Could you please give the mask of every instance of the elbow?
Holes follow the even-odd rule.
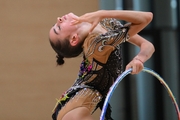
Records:
[[[131,23],[131,29],[129,31],[129,35],[132,36],[138,33],[143,29],[152,21],[153,17],[153,13],[151,12],[144,12],[140,15],[142,15],[141,19],[137,22]]]
[[[153,50],[152,54],[153,53],[155,52],[155,48],[154,45],[152,45],[153,47],[152,52]]]
[[[153,17],[153,13],[151,12],[146,12],[145,15],[146,13],[145,18],[145,23],[148,24],[152,21]]]
[[[155,48],[153,44],[151,43],[149,43],[149,45],[151,53],[152,54],[155,52]]]
[[[155,47],[154,46],[151,42],[147,41],[143,42],[145,43],[141,43],[143,44],[141,45],[143,49],[147,51],[147,55],[146,53],[148,59],[152,56],[155,51]]]

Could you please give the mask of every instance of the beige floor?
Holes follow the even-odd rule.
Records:
[[[60,97],[61,93],[67,89],[72,83],[76,78],[80,60],[80,58],[68,60],[63,67],[57,67],[55,61],[55,54],[51,48],[49,44],[48,37],[49,28],[56,22],[56,17],[71,12],[77,13],[79,15],[84,14],[82,13],[93,11],[98,9],[98,2],[95,0],[78,0],[78,3],[72,0],[54,0],[56,1],[48,0],[39,1],[25,0],[7,0],[3,1],[1,0],[0,3],[0,120],[51,120],[51,111],[56,103],[55,99]],[[96,119],[99,119],[99,111],[94,115]]]

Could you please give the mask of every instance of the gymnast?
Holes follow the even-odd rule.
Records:
[[[153,44],[137,34],[142,30],[152,21],[153,15],[151,12],[138,11],[124,10],[98,10],[98,11],[87,13],[81,16],[76,16],[75,14],[71,13],[65,15],[57,18],[57,21],[54,26],[50,29],[49,34],[49,38],[50,44],[57,55],[57,65],[64,65],[64,58],[82,57],[82,60],[78,74],[78,76],[73,84],[69,88],[65,93],[63,93],[59,100],[58,100],[52,115],[53,120],[93,120],[92,114],[96,111],[97,107],[98,108],[102,109],[104,101],[109,90],[109,89],[116,79],[123,71],[122,60],[122,43],[127,42],[132,44],[140,48],[139,52],[126,66],[125,70],[132,68],[132,74],[138,74],[144,68],[143,64],[151,57],[155,50]],[[106,120],[113,120],[111,116],[111,107],[109,103],[108,105],[107,111],[105,116]],[[126,23],[123,24],[119,21],[123,21]]]

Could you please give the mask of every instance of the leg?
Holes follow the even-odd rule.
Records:
[[[88,109],[85,107],[79,107],[69,112],[64,116],[62,120],[93,120],[93,119],[90,113],[89,109]]]
[[[76,95],[65,104],[59,112],[57,116],[57,120],[93,120],[91,116],[91,114],[94,110],[97,105],[101,99],[102,97],[100,93],[98,91],[85,88],[85,89],[80,90]]]

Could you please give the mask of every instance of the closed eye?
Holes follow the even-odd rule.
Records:
[[[55,28],[53,28],[55,34],[58,35],[57,30],[56,32]]]
[[[56,30],[55,27],[56,29],[56,25],[56,24],[52,26],[54,26],[53,31],[54,29],[54,33],[58,35],[59,34]],[[61,30],[60,26],[57,26],[58,30]]]

